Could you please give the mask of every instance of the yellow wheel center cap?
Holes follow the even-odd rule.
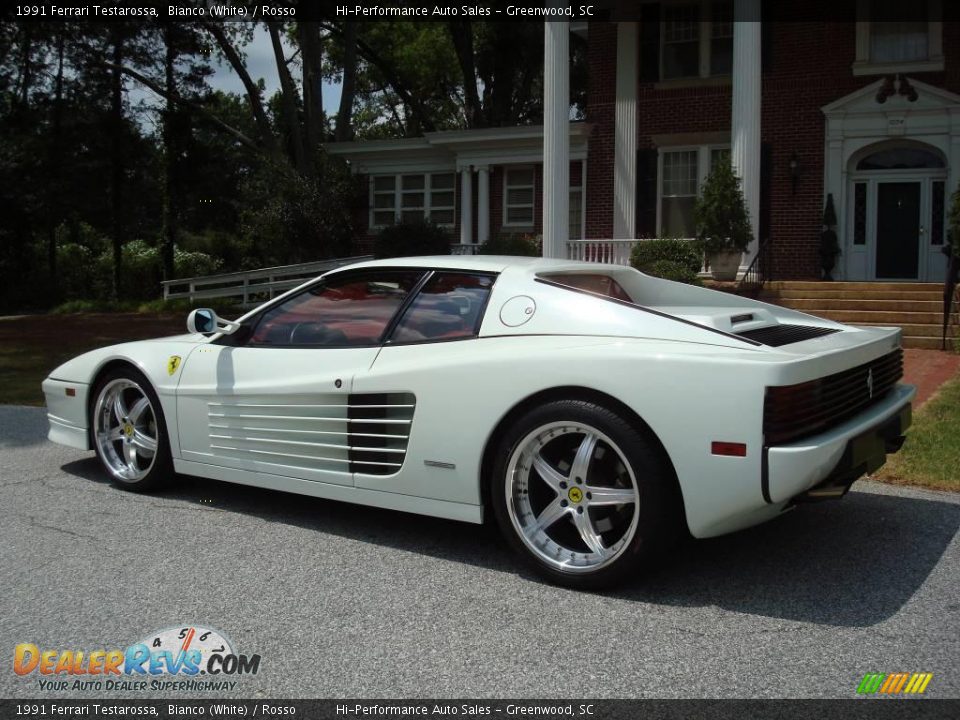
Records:
[[[123,430],[125,434],[125,435],[129,437],[133,435],[134,431],[134,429],[132,425],[128,423],[124,426]]]
[[[583,498],[583,494],[582,490],[578,487],[571,487],[568,492],[568,497],[571,502],[575,503],[579,503]]]

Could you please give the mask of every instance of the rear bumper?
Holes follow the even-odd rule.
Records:
[[[886,455],[899,449],[900,439],[911,421],[911,402],[917,391],[910,385],[896,385],[884,399],[850,420],[826,432],[788,445],[764,448],[761,482],[765,502],[772,504],[780,504],[794,499],[805,500],[842,496],[856,479],[879,468],[884,463]]]
[[[82,450],[91,450],[86,411],[89,386],[82,383],[69,382],[48,378],[42,384],[46,402],[50,427],[47,438],[53,442]],[[74,395],[67,395],[67,390],[72,390]]]

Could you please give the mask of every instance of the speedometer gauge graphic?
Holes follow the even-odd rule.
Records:
[[[146,637],[140,642],[149,648],[151,652],[170,651],[173,657],[183,656],[190,651],[199,651],[201,655],[197,667],[206,668],[211,655],[218,654],[224,656],[234,654],[232,644],[220,631],[199,625],[186,626],[174,627],[161,630]]]

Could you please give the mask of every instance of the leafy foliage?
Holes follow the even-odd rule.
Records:
[[[740,185],[740,180],[734,173],[729,159],[721,159],[714,166],[703,185],[694,207],[694,218],[697,230],[697,236],[708,255],[729,251],[744,251],[753,239],[748,212]]]
[[[643,273],[670,280],[692,284],[699,283],[697,275],[702,265],[702,251],[698,243],[679,239],[655,239],[638,242],[631,254],[631,265]]]
[[[482,244],[478,249],[478,253],[482,255],[497,255],[520,256],[538,257],[542,255],[541,239],[537,236],[527,233],[501,233]]]
[[[450,253],[451,236],[447,230],[434,224],[425,221],[401,223],[386,227],[379,233],[375,241],[374,253],[376,258],[402,257],[424,255],[445,255]]]

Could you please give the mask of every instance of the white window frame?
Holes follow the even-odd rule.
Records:
[[[872,62],[870,55],[871,39],[870,0],[857,0],[856,15],[856,41],[855,60],[852,66],[853,76],[918,72],[942,71],[944,67],[944,60],[942,38],[942,0],[926,0],[928,12],[928,58],[923,60],[896,62]]]
[[[712,152],[716,150],[731,150],[730,144],[724,143],[666,146],[658,147],[656,225],[658,237],[663,237],[662,217],[664,154],[678,152],[689,152],[693,151],[697,153],[697,184],[695,197],[699,197],[702,186],[710,171]]]
[[[389,226],[382,224],[377,224],[375,220],[375,212],[386,212],[392,209],[395,223],[401,222],[403,211],[422,211],[425,220],[431,221],[432,210],[452,210],[452,221],[443,223],[436,223],[439,227],[450,228],[455,227],[457,216],[456,208],[457,200],[457,173],[452,170],[448,171],[423,172],[374,173],[369,176],[369,203],[368,228],[372,230],[379,230]],[[403,208],[402,203],[402,195],[422,192],[424,196],[424,206]],[[403,190],[402,185],[403,176],[424,176],[424,189],[408,190]],[[434,205],[433,200],[434,191],[439,192],[451,192],[453,196],[453,205]],[[375,180],[382,177],[394,177],[394,187],[392,191],[375,191]],[[453,185],[448,188],[433,188],[433,179],[435,175],[453,175]],[[375,208],[375,195],[386,195],[392,192],[394,200],[392,208]]]
[[[503,167],[502,222],[502,227],[520,229],[531,229],[535,226],[536,214],[536,165],[509,165]],[[509,189],[530,189],[532,194],[530,204],[508,204]],[[509,208],[530,208],[531,218],[529,222],[508,222],[508,212]],[[508,184],[509,173],[513,171],[530,171],[532,175],[532,185]]]
[[[713,37],[713,4],[732,4],[732,0],[728,3],[711,0],[700,0],[693,2],[686,0],[674,0],[670,3],[666,3],[661,7],[687,5],[699,5],[699,28],[698,75],[671,77],[664,77],[664,50],[667,43],[666,36],[666,21],[660,23],[660,49],[659,68],[660,82],[667,83],[688,81],[694,79],[708,79],[712,77],[730,77],[732,73],[711,74],[711,45]]]

